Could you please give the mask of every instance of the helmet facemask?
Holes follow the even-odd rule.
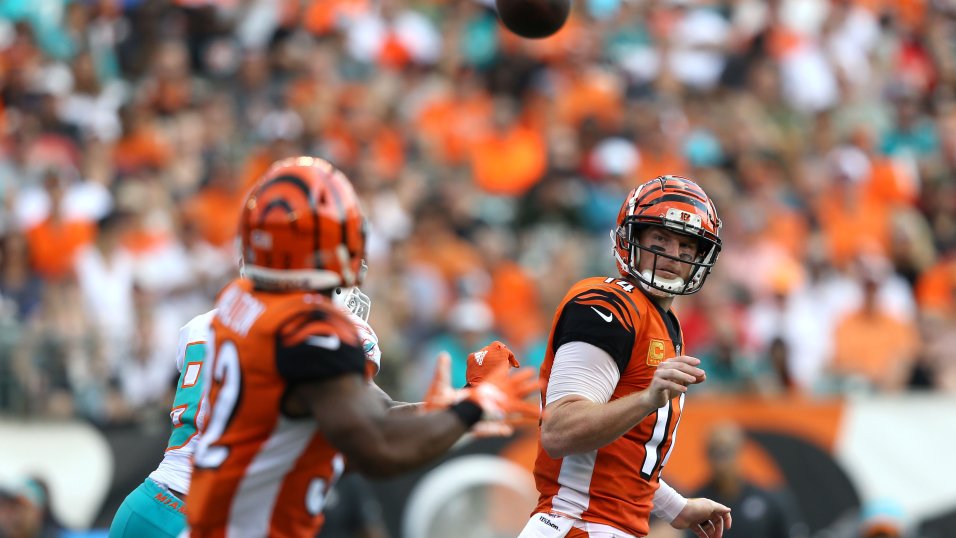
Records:
[[[720,245],[716,237],[711,238],[707,232],[690,222],[663,217],[653,218],[632,216],[625,219],[624,223],[610,234],[615,246],[613,253],[618,264],[650,294],[660,297],[671,297],[677,295],[689,295],[698,292],[714,266],[720,251]],[[698,244],[698,251],[695,260],[686,260],[640,244],[639,235],[647,226],[658,226],[694,238]],[[661,257],[692,267],[686,283],[682,278],[668,278],[658,274],[657,264]],[[642,271],[638,269],[642,251],[654,257],[654,262],[650,269]],[[627,259],[622,259],[620,251],[628,252]]]
[[[335,287],[332,296],[332,300],[334,304],[350,312],[367,323],[370,313],[371,301],[369,296],[362,292],[358,286]],[[359,274],[359,281],[363,281],[368,269],[366,262],[362,259]]]
[[[353,286],[351,287],[338,287],[333,291],[332,300],[337,306],[350,312],[367,323],[370,313],[371,302],[370,298],[357,287]]]

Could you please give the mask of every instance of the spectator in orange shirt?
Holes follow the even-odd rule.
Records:
[[[167,142],[153,123],[152,114],[146,106],[132,104],[124,107],[120,110],[120,115],[122,135],[115,145],[113,151],[113,159],[117,172],[125,175],[134,174],[143,168],[161,169],[168,164],[172,156],[172,150]]]
[[[454,74],[446,94],[436,97],[423,107],[416,119],[417,132],[425,151],[430,154],[431,158],[443,163],[457,164],[467,160],[468,154],[475,139],[480,136],[494,108],[493,100],[483,86],[483,82],[474,70],[461,69]]]
[[[90,222],[79,220],[67,220],[63,211],[63,203],[65,192],[65,178],[57,171],[52,169],[47,171],[44,180],[44,187],[49,198],[50,207],[48,216],[39,224],[26,232],[31,268],[44,279],[50,281],[57,281],[72,275],[74,258],[80,249],[91,242],[94,236],[94,227]]]
[[[828,191],[823,193],[817,205],[817,217],[825,235],[832,263],[842,269],[867,242],[879,245],[882,251],[889,251],[889,211],[883,204],[865,196],[865,188],[871,177],[871,163],[863,152],[854,147],[841,147],[834,150],[826,157],[832,182]]]
[[[492,131],[475,141],[471,156],[471,165],[475,183],[487,193],[508,196],[521,196],[544,177],[547,164],[547,157],[545,143],[540,133],[519,121],[516,101],[508,97],[500,96],[495,99]]]
[[[257,148],[250,151],[240,174],[241,179],[240,184],[241,196],[275,161],[302,153],[301,142],[304,126],[302,119],[298,114],[289,108],[267,112],[257,126],[258,136],[264,143]]]
[[[210,164],[209,175],[206,185],[197,194],[187,201],[184,210],[184,216],[189,224],[196,227],[207,243],[220,248],[228,248],[236,236],[238,223],[235,217],[242,205],[245,191],[232,166],[223,159]]]
[[[641,160],[634,183],[639,184],[649,179],[663,175],[674,174],[685,174],[689,172],[689,168],[675,144],[675,136],[669,132],[663,123],[663,117],[659,110],[646,110],[638,111],[646,113],[647,117],[637,127],[636,143],[641,155]]]
[[[835,332],[835,350],[831,370],[846,379],[860,379],[876,390],[887,391],[901,390],[905,387],[920,345],[916,328],[913,323],[899,319],[879,309],[878,296],[880,285],[890,268],[870,262],[860,264],[860,282],[864,292],[863,304],[861,308],[843,318],[837,325]]]
[[[915,295],[920,308],[926,311],[945,315],[956,312],[956,249],[921,274],[916,283]]]
[[[501,229],[488,229],[479,233],[476,239],[479,245],[481,258],[490,279],[490,286],[485,299],[493,314],[497,331],[512,348],[522,350],[544,336],[545,321],[541,313],[542,309],[534,279],[529,275],[527,270],[513,260],[514,239]],[[529,365],[525,352],[525,365]],[[532,361],[531,366],[539,366]]]

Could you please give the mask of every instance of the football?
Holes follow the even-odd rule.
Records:
[[[571,5],[571,0],[496,0],[496,6],[499,18],[506,28],[512,32],[522,37],[535,39],[547,37],[558,31],[564,24],[569,16]]]

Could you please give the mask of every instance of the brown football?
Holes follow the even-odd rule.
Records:
[[[542,38],[552,35],[562,27],[568,18],[571,6],[571,0],[496,0],[498,15],[504,26],[517,35],[527,38]]]

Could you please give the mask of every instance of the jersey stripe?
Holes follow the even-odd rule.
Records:
[[[229,538],[237,538],[265,536],[269,534],[270,524],[283,477],[292,469],[317,430],[317,424],[312,420],[298,421],[289,420],[283,417],[279,419],[273,431],[245,471],[245,475],[236,492],[230,511],[230,525]]]
[[[579,518],[590,505],[590,499],[589,492],[597,455],[597,451],[592,451],[587,453],[567,456],[563,459],[558,479],[560,486],[557,496],[552,500],[552,506],[555,511],[574,517]]]
[[[640,192],[640,196],[637,200],[635,204],[635,208],[638,208],[642,206],[642,202],[646,199],[651,195],[659,192],[663,189],[662,185],[657,185],[652,188],[646,191]]]
[[[322,335],[333,335],[338,336],[334,326],[326,321],[322,320],[309,320],[301,324],[290,331],[285,331],[280,335],[282,340],[282,345],[286,347],[292,347],[305,341],[310,337],[317,334]]]
[[[634,320],[635,322],[641,318],[641,312],[639,308],[638,308],[630,294],[621,289],[616,289],[615,287],[611,287],[612,292],[618,297],[622,298],[630,304],[631,308],[628,312],[632,312],[636,316],[637,320]]]
[[[688,195],[682,194],[667,194],[660,197],[655,203],[661,203],[671,201],[684,203],[700,209],[706,213],[709,209],[706,204]]]
[[[617,315],[616,316],[629,331],[633,331],[634,323],[629,314],[629,310],[620,296],[616,292],[605,289],[590,290],[577,296],[573,301],[580,304],[598,306],[614,311]]]

